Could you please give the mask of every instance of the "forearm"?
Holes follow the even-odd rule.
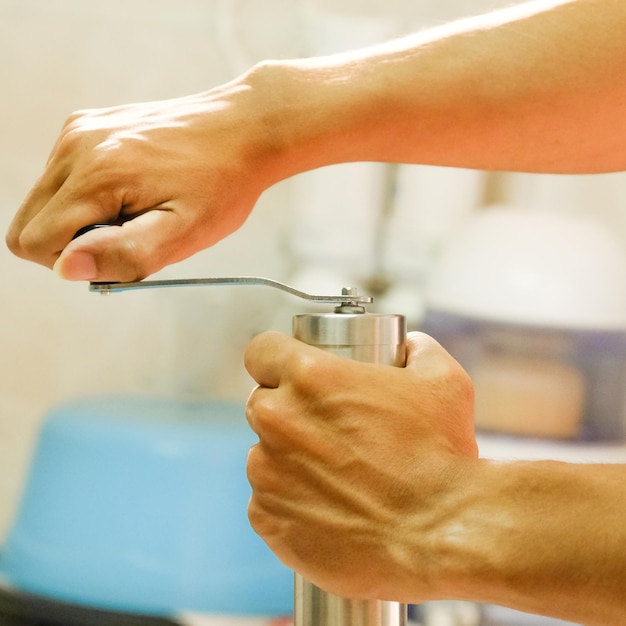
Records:
[[[592,626],[626,624],[626,526],[624,522],[626,507],[626,468],[621,466],[592,466],[547,462],[500,463],[481,461],[464,474],[453,497],[445,501],[435,543],[440,569],[442,588],[454,597],[504,605],[524,611],[557,617]]]
[[[308,169],[337,162],[366,160],[423,163],[497,170],[552,172],[597,172],[626,168],[626,4],[615,0],[574,0],[555,2],[533,2],[485,16],[462,21],[373,48],[328,57],[264,64],[251,73],[275,93],[266,112],[276,150],[278,179]]]
[[[264,190],[281,180],[310,169],[347,161],[388,161],[499,170],[547,172],[599,172],[626,169],[626,4],[621,0],[545,0],[432,30],[380,46],[330,57],[262,63],[230,83],[190,98],[83,112],[68,119],[41,176],[19,210],[7,234],[7,245],[15,254],[55,268],[61,276],[74,280],[132,280],[141,278],[209,246],[241,226]],[[123,228],[94,231],[73,241],[74,234],[88,223],[123,223]]]

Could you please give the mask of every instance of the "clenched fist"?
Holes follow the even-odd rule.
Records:
[[[416,589],[430,599],[438,593],[436,553],[439,532],[446,520],[448,495],[478,454],[473,429],[473,390],[465,371],[432,338],[418,333],[410,334],[407,368],[356,362],[314,348],[279,333],[265,333],[252,340],[246,355],[246,366],[259,385],[250,396],[247,409],[249,423],[261,439],[249,454],[248,472],[253,491],[249,512],[252,525],[284,563],[320,587],[343,597],[388,599],[416,602]]]

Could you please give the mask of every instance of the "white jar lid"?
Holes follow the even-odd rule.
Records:
[[[427,278],[426,301],[428,309],[488,320],[566,328],[613,330],[626,329],[626,250],[606,225],[598,219],[565,213],[500,207],[475,212],[444,245]]]

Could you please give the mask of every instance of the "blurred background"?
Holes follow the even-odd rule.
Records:
[[[0,228],[3,232],[41,171],[64,120],[73,110],[173,97],[201,91],[228,80],[262,58],[315,55],[373,43],[420,28],[510,3],[501,0],[213,0],[0,0],[0,82],[3,96],[0,106]],[[422,326],[427,305],[428,276],[461,223],[496,206],[515,212],[589,219],[607,231],[619,250],[626,249],[626,175],[574,176],[540,176],[409,166],[358,164],[323,169],[291,179],[267,191],[244,227],[232,237],[161,274],[168,277],[259,275],[273,278],[306,290],[332,292],[352,283],[378,296],[378,310],[406,314],[413,329]],[[50,408],[72,399],[96,393],[147,393],[173,397],[244,401],[253,385],[242,367],[243,348],[253,335],[269,328],[290,332],[291,317],[303,304],[265,288],[224,288],[132,293],[104,298],[88,293],[86,285],[63,283],[46,269],[18,260],[1,246],[0,389],[0,542],[17,508],[38,428]],[[615,254],[615,276],[623,277],[620,253]],[[620,322],[599,323],[614,330]]]

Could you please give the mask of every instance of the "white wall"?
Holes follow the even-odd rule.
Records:
[[[117,295],[106,299],[88,293],[85,285],[61,283],[47,270],[12,257],[2,245],[0,252],[1,311],[0,316],[0,539],[7,528],[17,502],[37,429],[48,409],[76,395],[103,392],[151,392],[245,399],[251,384],[241,365],[242,349],[253,334],[269,327],[288,331],[291,312],[299,306],[272,292],[234,288],[200,291],[164,291]],[[311,52],[300,47],[318,36],[294,9],[307,3],[303,0],[242,0],[237,3],[239,20],[230,23],[227,0],[0,0],[0,230],[5,231],[13,214],[39,174],[64,118],[74,109],[170,97],[198,91],[231,78],[244,65],[264,56]],[[257,274],[288,281],[326,263],[332,250],[322,249],[303,259],[289,211],[298,206],[297,186],[290,180],[266,192],[247,225],[232,238],[165,272],[169,276]],[[598,210],[626,237],[625,185],[623,175],[581,180],[505,176],[495,180],[477,172],[461,210],[447,195],[451,179],[439,172],[441,186],[420,192],[424,214],[414,222],[416,240],[424,236],[432,206],[451,206],[449,220],[477,206],[488,193],[521,203],[571,204],[575,210]],[[400,33],[422,25],[506,3],[501,1],[373,0],[307,0],[325,28],[336,13],[351,16],[394,16],[390,28]],[[424,258],[407,259],[416,250],[409,239],[405,251],[386,263],[417,298],[410,273],[423,271]],[[452,223],[429,228],[426,243],[435,247]],[[324,278],[330,280],[341,272],[335,263]],[[358,205],[341,228],[350,228],[350,219],[358,220]],[[398,306],[413,306],[413,299],[398,297]],[[371,242],[357,254],[374,255]],[[450,170],[450,177],[467,176]]]
[[[89,294],[84,284],[64,284],[46,269],[20,261],[0,245],[0,283],[2,287],[0,325],[0,537],[6,529],[17,502],[32,445],[41,419],[51,407],[78,395],[103,392],[153,392],[245,398],[251,384],[241,365],[242,348],[253,334],[274,324],[277,296],[227,288],[213,292],[157,292],[109,298]],[[0,81],[2,96],[0,107],[0,231],[5,232],[14,213],[41,170],[66,115],[79,108],[165,98],[199,91],[231,78],[235,72],[216,43],[214,2],[207,0],[164,1],[147,0],[0,0]],[[284,277],[284,262],[279,252],[285,188],[278,186],[263,197],[248,225],[234,237],[179,268],[170,268],[171,276],[253,274]]]

